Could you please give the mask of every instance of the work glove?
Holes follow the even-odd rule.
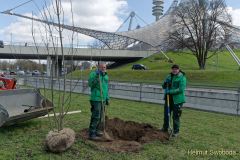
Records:
[[[103,71],[98,70],[95,71],[97,76],[98,76],[103,73],[101,72]]]
[[[170,94],[170,90],[169,89],[165,89],[165,95]]]
[[[106,100],[106,105],[109,105],[109,100]]]
[[[172,84],[171,85],[171,80],[167,79],[166,79],[164,83],[164,88],[168,88],[166,87],[170,88]]]
[[[102,71],[98,70],[96,70],[95,73],[96,73],[95,80],[96,83],[99,83],[99,75],[103,74],[102,73]]]

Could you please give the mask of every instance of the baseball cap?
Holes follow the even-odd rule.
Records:
[[[174,69],[173,68],[179,69],[180,68],[179,65],[175,64],[170,68]]]

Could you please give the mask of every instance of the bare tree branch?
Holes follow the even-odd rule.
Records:
[[[172,45],[173,44],[179,48],[186,48],[191,51],[194,56],[196,56],[198,63],[200,69],[205,69],[206,60],[211,57],[215,55],[217,52],[210,56],[207,55],[211,49],[215,49],[219,46],[222,46],[216,43],[218,42],[222,43],[227,40],[225,39],[226,35],[225,29],[222,29],[220,33],[219,27],[222,25],[218,23],[220,21],[231,22],[231,19],[228,13],[226,13],[226,5],[224,0],[214,0],[210,1],[202,0],[189,0],[188,3],[181,3],[178,7],[176,11],[176,20],[175,29],[171,34],[170,32],[169,41]]]

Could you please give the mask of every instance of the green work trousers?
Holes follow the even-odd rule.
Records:
[[[101,121],[102,115],[102,108],[103,110],[102,102],[100,101],[90,101],[91,107],[91,114],[92,112],[89,128],[89,136],[97,136],[95,135],[103,130],[102,126],[103,126]]]
[[[172,115],[173,123],[173,132],[175,133],[179,133],[180,123],[181,109],[181,108],[183,104],[183,103],[178,104],[174,104],[172,96],[170,96],[170,117],[169,116],[168,118],[168,113],[168,109],[167,100],[165,100],[164,111],[164,121],[163,128],[164,130],[168,130],[169,126],[169,118],[170,118],[171,118],[171,114]]]

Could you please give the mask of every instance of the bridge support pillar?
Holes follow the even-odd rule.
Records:
[[[46,68],[47,73],[47,77],[50,77],[51,76],[52,66],[52,61],[51,56],[48,56],[47,59],[47,70]]]
[[[52,59],[52,65],[51,66],[53,74],[54,77],[58,77],[62,75],[62,65],[63,67],[62,62],[63,64],[62,59]]]
[[[58,69],[57,67],[58,76],[62,76],[62,73],[63,61],[64,60],[60,59],[58,61]]]

